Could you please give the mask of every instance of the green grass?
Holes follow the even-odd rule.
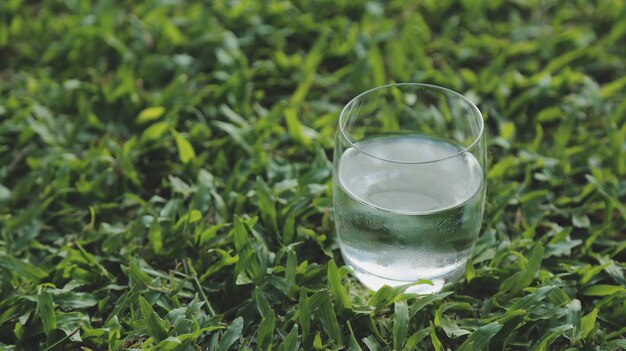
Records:
[[[125,348],[171,350],[340,350],[618,350],[626,347],[626,5],[621,1],[384,1],[250,1],[125,1],[53,0],[39,1],[7,0],[0,2],[0,350],[117,350]],[[424,82],[447,86],[472,98],[484,113],[489,133],[488,196],[481,235],[463,280],[437,294],[417,297],[389,287],[371,293],[361,287],[343,266],[333,231],[329,157],[339,111],[352,96],[380,84],[407,81]]]

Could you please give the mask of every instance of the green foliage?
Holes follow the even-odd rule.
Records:
[[[128,349],[177,350],[482,350],[614,350],[626,348],[626,243],[626,7],[622,1],[362,1],[243,0],[239,1],[10,1],[0,1],[0,350],[111,350]],[[418,296],[405,293],[407,286],[368,292],[344,268],[333,233],[330,158],[339,111],[350,98],[376,85],[410,81],[445,85],[472,98],[486,117],[489,147],[488,194],[482,232],[463,280],[434,295]]]

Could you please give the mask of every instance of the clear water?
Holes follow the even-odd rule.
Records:
[[[393,286],[412,282],[422,279],[433,280],[433,286],[416,286],[412,291],[419,292],[437,291],[447,282],[461,275],[469,257],[481,225],[485,191],[482,168],[473,154],[467,153],[441,161],[418,164],[391,162],[382,159],[391,159],[402,162],[431,161],[457,153],[461,150],[458,146],[441,140],[413,134],[380,136],[364,140],[357,145],[360,149],[381,159],[368,155],[354,148],[347,149],[341,157],[334,181],[336,227],[344,260],[355,269],[358,278],[368,287],[376,289],[385,284]]]

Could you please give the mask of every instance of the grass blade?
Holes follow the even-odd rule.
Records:
[[[0,267],[21,277],[36,283],[40,280],[48,276],[46,272],[39,268],[28,263],[21,261],[14,257],[0,254]]]
[[[350,322],[348,321],[347,320],[347,325],[350,332],[350,339],[348,347],[349,351],[362,351],[362,349],[358,343],[355,336]]]
[[[241,335],[243,328],[244,320],[242,317],[238,317],[232,321],[228,328],[225,331],[217,346],[217,351],[227,351],[235,342]]]
[[[298,117],[298,110],[294,107],[288,107],[284,109],[285,120],[287,125],[287,128],[290,136],[297,142],[303,145],[307,146],[311,144],[311,140],[309,136],[304,132],[302,123]]]
[[[269,227],[272,232],[276,235],[278,235],[278,229],[277,214],[274,201],[270,190],[267,185],[262,179],[261,177],[257,177],[256,182],[257,188],[256,186],[258,201],[258,205],[265,225]]]
[[[428,336],[430,332],[430,328],[424,328],[414,333],[407,341],[402,351],[411,351],[417,349],[417,345],[424,339]]]
[[[383,351],[383,349],[379,342],[378,342],[374,336],[368,336],[362,340],[366,346],[367,346],[370,351]]]
[[[587,339],[587,338],[595,327],[597,315],[598,315],[598,308],[594,308],[594,310],[587,315],[582,317],[580,321],[581,328],[582,334],[582,339]]]
[[[416,303],[412,304],[411,309],[410,307],[409,317],[412,318],[421,310],[425,307],[435,302],[443,299],[448,296],[453,294],[453,292],[449,291],[440,293],[427,295],[420,298]]]
[[[138,123],[145,123],[160,118],[165,112],[165,108],[161,106],[155,106],[153,107],[149,107],[141,111],[138,115],[136,119],[137,124]]]
[[[336,314],[333,309],[332,304],[327,294],[325,294],[325,297],[322,303],[318,312],[320,321],[324,330],[325,330],[327,334],[334,343],[339,346],[343,345],[340,332]]]
[[[327,46],[329,31],[325,30],[317,39],[310,50],[304,63],[302,73],[304,77],[300,82],[290,100],[290,105],[297,106],[302,103],[309,91],[313,83],[315,72],[323,57]]]
[[[352,309],[352,305],[346,290],[342,283],[338,273],[338,270],[334,259],[331,259],[328,263],[327,273],[329,289],[336,299],[338,304],[341,309],[350,310]]]
[[[285,341],[280,345],[279,349],[282,348],[282,350],[287,351],[294,351],[298,350],[299,345],[298,344],[298,326],[299,325],[295,324],[290,332],[285,339]]]
[[[271,349],[273,338],[275,319],[275,313],[272,309],[266,316],[262,319],[257,333],[257,350],[262,351],[266,351]]]
[[[490,343],[490,341],[498,332],[502,328],[502,324],[497,322],[493,322],[480,328],[471,334],[467,339],[460,347],[457,351],[465,351],[482,350],[487,348]]]
[[[435,327],[431,321],[430,324],[430,336],[432,345],[435,351],[442,351],[444,350],[440,340],[439,339],[436,333]]]
[[[174,136],[175,140],[178,150],[178,154],[181,161],[185,164],[189,163],[192,160],[196,158],[196,154],[194,149],[189,141],[176,131],[172,128],[171,131]]]
[[[150,285],[151,280],[150,276],[143,271],[134,260],[130,260],[129,273],[130,283],[131,287],[136,287],[140,289],[144,289]]]
[[[163,320],[158,316],[151,306],[146,300],[143,296],[139,296],[138,300],[141,313],[144,319],[148,332],[149,336],[157,342],[160,342],[168,338],[168,333],[167,329],[164,324]]]
[[[154,252],[158,254],[161,253],[163,245],[160,225],[159,225],[157,217],[155,216],[150,227],[149,232],[148,238],[152,248]]]
[[[536,243],[532,249],[526,267],[522,271],[517,273],[504,282],[499,290],[503,291],[511,289],[511,294],[517,294],[531,283],[539,270],[543,257],[545,249],[541,243]]]
[[[581,293],[586,296],[607,296],[614,295],[618,293],[624,292],[626,291],[626,287],[617,285],[597,284],[599,285],[594,285],[587,288]]]
[[[395,302],[394,313],[393,336],[393,344],[395,350],[401,350],[404,344],[408,330],[409,315],[408,308],[406,301]]]
[[[270,312],[271,308],[261,288],[257,286],[258,287],[255,287],[254,295],[257,307],[258,310],[262,318],[266,318]]]
[[[303,287],[300,290],[300,295],[298,308],[299,318],[300,325],[302,326],[302,338],[305,342],[308,339],[310,327],[311,313],[308,297]]]
[[[57,329],[57,321],[54,309],[54,304],[52,299],[52,295],[47,291],[41,288],[38,295],[37,309],[37,313],[42,323],[44,332],[46,335],[50,335],[53,331]]]

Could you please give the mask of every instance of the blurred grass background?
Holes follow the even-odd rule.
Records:
[[[624,277],[626,236],[626,7],[622,1],[463,1],[264,0],[219,1],[3,0],[0,4],[0,348],[10,350],[94,350],[136,348],[172,350],[283,349],[417,350],[549,349],[615,350],[626,347],[626,281]],[[442,293],[419,299],[390,288],[369,294],[342,268],[332,230],[329,157],[339,111],[350,98],[367,89],[391,82],[422,82],[446,86],[471,98],[485,115],[489,144],[488,200],[482,234],[464,280]]]

